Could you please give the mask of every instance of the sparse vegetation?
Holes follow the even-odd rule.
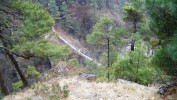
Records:
[[[81,66],[79,62],[76,58],[72,58],[74,59],[69,59],[68,62],[68,64],[78,67],[82,67]]]
[[[95,72],[96,69],[97,71],[98,65],[96,64],[92,61],[87,60],[86,62],[86,66],[85,67],[86,71],[84,72],[88,73],[95,74],[94,72]]]
[[[107,78],[102,76],[102,77],[97,78],[96,81],[97,83],[102,82],[108,82],[108,79]]]
[[[18,91],[20,89],[24,86],[22,81],[18,81],[18,82],[12,84],[14,91]]]
[[[41,76],[41,74],[36,70],[34,66],[28,66],[27,69],[27,77],[30,78],[28,77],[33,77],[34,78],[35,77],[36,78]]]
[[[65,84],[63,87],[62,93],[63,91],[63,97],[65,98],[69,96],[69,90],[68,85]]]
[[[51,84],[47,84],[43,82],[37,82],[39,83],[35,83],[34,90],[35,94],[42,97],[42,98],[46,98],[54,100],[59,100],[63,98],[67,98],[69,95],[69,90],[67,85],[64,85],[62,88],[58,82],[55,82]]]
[[[107,99],[119,99],[136,100],[140,100],[138,99],[144,100],[142,99],[148,100],[148,99],[160,100],[160,99],[156,93],[156,88],[152,86],[153,87],[148,87],[134,83],[123,83],[118,81],[114,82],[107,83],[105,82],[101,83],[100,81],[99,83],[93,82],[89,82],[84,80],[80,80],[76,77],[71,77],[73,78],[64,78],[60,80],[51,80],[44,83],[37,83],[33,90],[29,89],[24,92],[18,92],[9,96],[5,97],[5,99],[3,100],[13,100],[11,99],[17,100],[17,99],[15,99],[18,95],[18,100],[26,98],[30,98],[32,99],[36,98],[58,100],[66,99],[73,100],[71,99],[78,100],[78,99],[82,100],[83,98],[88,99],[93,96],[91,95],[93,94],[98,96],[93,97],[93,99],[98,99],[102,98]],[[64,98],[64,95],[68,96],[67,98]],[[61,85],[59,87],[59,81]],[[63,91],[66,90],[66,91],[64,94]],[[66,86],[65,88],[64,90],[64,86]],[[119,95],[119,97],[116,96]]]

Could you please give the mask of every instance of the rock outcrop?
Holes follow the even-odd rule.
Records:
[[[171,82],[173,83],[168,83],[163,86],[161,86],[157,92],[159,95],[160,93],[160,97],[161,95],[164,99],[165,98],[169,95],[172,95],[177,93],[177,82]]]
[[[79,78],[88,80],[89,81],[95,81],[97,79],[96,75],[83,73],[79,73]]]

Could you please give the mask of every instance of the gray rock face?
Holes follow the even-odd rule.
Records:
[[[157,94],[161,94],[160,95],[165,97],[169,95],[176,94],[177,92],[177,82],[172,82],[174,83],[168,83],[163,86],[161,86],[157,92]]]
[[[79,73],[79,78],[84,79],[91,81],[95,81],[97,79],[96,75],[83,73]]]
[[[0,80],[1,82],[0,83],[1,85],[4,84],[8,90],[9,91],[13,92],[11,91],[13,90],[12,87],[12,83],[18,81],[19,78],[17,73],[15,69],[14,70],[14,66],[11,61],[7,55],[4,50],[0,49],[0,75],[1,79]],[[3,81],[5,82],[2,82]]]

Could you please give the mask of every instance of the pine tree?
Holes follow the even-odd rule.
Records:
[[[49,0],[48,5],[48,10],[51,15],[56,19],[60,18],[59,17],[59,15],[58,6],[56,5],[56,1],[54,0]]]
[[[176,56],[177,50],[176,52],[177,48],[176,42],[177,40],[176,38],[177,34],[176,35],[177,27],[177,20],[176,22],[177,16],[177,9],[176,11],[177,6],[177,2],[174,0],[157,0],[153,1],[149,0],[145,2],[146,6],[146,9],[149,15],[149,21],[150,19],[149,25],[150,29],[149,31],[157,35],[160,41],[159,40],[159,45],[163,48],[159,48],[159,49],[156,53],[153,60],[153,63],[163,69],[167,74],[171,75],[176,76],[176,68],[177,58],[176,60],[177,54]]]
[[[117,41],[121,42],[118,40],[121,40],[120,34],[121,36],[122,32],[126,32],[121,30],[123,29],[119,28],[115,28],[114,26],[114,22],[113,19],[112,19],[108,17],[102,17],[96,24],[96,25],[92,33],[87,36],[87,39],[88,43],[95,44],[104,44],[106,40],[107,45],[106,43],[107,47],[107,62],[108,72],[108,76],[107,74],[108,79],[110,78],[109,71],[109,67],[111,66],[110,63],[111,62],[110,59],[110,45],[114,43],[115,42],[119,42]]]
[[[71,17],[69,13],[68,7],[65,1],[64,2],[63,1],[60,9],[61,17],[62,24],[65,25],[63,26],[68,28],[71,27]]]
[[[143,16],[141,10],[138,10],[138,8],[136,8],[136,5],[135,7],[133,3],[126,3],[123,9],[124,10],[123,14],[124,12],[123,19],[124,20],[128,22],[132,22],[131,23],[133,26],[132,34],[137,32],[137,24],[142,20]],[[134,47],[135,41],[133,38],[131,41],[131,51],[134,51]]]
[[[1,27],[0,34],[0,38],[2,45],[0,49],[3,49],[9,57],[14,65],[24,85],[25,86],[29,86],[28,80],[26,78],[23,74],[20,68],[16,59],[16,57],[21,57],[26,59],[30,59],[32,57],[51,57],[55,56],[58,57],[62,56],[66,54],[66,53],[62,51],[67,51],[69,50],[65,47],[60,47],[52,43],[45,39],[44,38],[44,34],[51,31],[51,27],[52,27],[54,23],[54,19],[48,13],[48,12],[43,9],[39,4],[35,4],[30,1],[23,1],[25,2],[19,1],[17,2],[13,1],[10,6],[9,4],[5,2],[8,5],[3,5],[4,2],[0,3],[4,6],[6,6],[9,8],[0,8],[0,10],[4,16],[0,16],[0,24],[2,28]]]
[[[135,82],[138,82],[138,77],[139,69],[142,67],[146,67],[147,65],[147,58],[145,54],[146,48],[146,46],[141,43],[143,42],[139,40],[138,42],[137,40],[137,45],[134,51],[131,52],[130,55],[131,66],[136,70],[134,70],[135,78]]]

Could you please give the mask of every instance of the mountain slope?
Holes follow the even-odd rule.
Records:
[[[46,85],[59,83],[62,88],[65,85],[67,85],[69,90],[69,96],[63,100],[160,100],[157,96],[155,90],[157,90],[153,87],[148,87],[134,83],[129,82],[127,81],[121,80],[115,83],[112,82],[108,83],[103,83],[89,82],[85,80],[82,80],[77,77],[73,77],[69,78],[64,78],[62,79],[58,78],[54,78],[50,80],[45,82]],[[35,93],[35,89],[28,89],[25,91],[19,92],[15,94],[5,97],[4,100],[44,100],[48,100],[46,97],[46,95],[49,97],[49,94],[45,94],[45,96],[44,95],[38,95]]]

